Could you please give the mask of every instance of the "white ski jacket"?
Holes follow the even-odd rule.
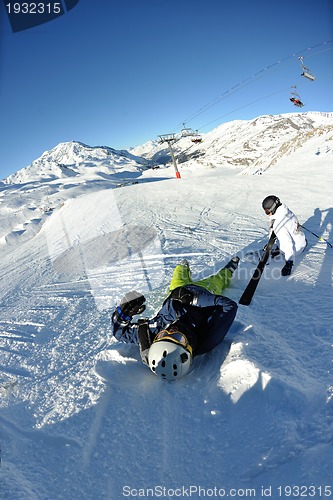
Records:
[[[277,209],[274,215],[271,216],[272,222],[271,228],[276,234],[279,244],[280,249],[284,254],[286,260],[294,260],[295,255],[303,251],[306,245],[306,239],[295,214],[284,204],[281,204]]]

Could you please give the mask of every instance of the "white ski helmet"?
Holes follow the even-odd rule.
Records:
[[[156,337],[149,350],[148,359],[148,364],[153,373],[165,380],[170,381],[176,380],[182,377],[189,371],[192,361],[192,349],[186,338],[181,332],[177,332],[170,330],[162,330]]]

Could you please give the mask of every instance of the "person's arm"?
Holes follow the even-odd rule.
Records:
[[[138,341],[140,352],[141,358],[143,363],[148,365],[148,358],[149,350],[152,344],[154,335],[152,333],[149,328],[149,319],[139,321],[138,328]]]
[[[145,297],[141,294],[135,291],[133,291],[126,294],[119,305],[113,313],[112,318],[113,334],[117,340],[129,343],[138,343],[138,323],[132,323],[132,316],[140,314],[145,310]]]

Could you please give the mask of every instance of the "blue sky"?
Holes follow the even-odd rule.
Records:
[[[1,123],[0,179],[28,165],[45,151],[64,141],[78,140],[92,146],[105,145],[118,149],[129,149],[165,133],[178,132],[187,119],[186,125],[204,133],[227,121],[252,118],[264,114],[274,114],[300,111],[289,102],[290,86],[295,85],[305,105],[301,111],[333,111],[333,43],[321,44],[333,39],[333,0],[294,1],[284,0],[208,0],[204,2],[196,0],[80,0],[76,7],[56,20],[28,30],[13,33],[1,3],[0,95]],[[316,74],[315,83],[302,78],[297,56],[301,51],[306,65]]]

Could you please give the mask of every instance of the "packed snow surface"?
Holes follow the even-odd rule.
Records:
[[[0,192],[0,388],[1,498],[8,500],[62,499],[185,498],[257,497],[284,498],[298,496],[321,498],[333,496],[333,305],[332,282],[333,250],[324,240],[332,241],[333,209],[333,134],[315,134],[303,145],[279,157],[263,175],[241,175],[239,170],[192,159],[180,167],[181,179],[176,179],[172,165],[153,170],[131,156],[121,156],[105,149],[99,161],[94,150],[93,172],[76,157],[61,157],[61,169],[56,171],[54,159],[43,157],[43,169],[35,176],[30,168],[5,181]],[[267,241],[269,224],[261,207],[262,198],[274,193],[298,215],[301,224],[322,238],[305,231],[308,242],[307,250],[297,258],[291,277],[281,278],[282,259],[270,260],[250,306],[239,306],[236,319],[223,343],[208,354],[195,358],[190,373],[175,384],[159,380],[141,363],[137,346],[118,343],[112,336],[109,317],[123,295],[133,289],[143,292],[148,302],[144,316],[153,317],[164,300],[174,266],[184,257],[189,261],[194,278],[202,278],[220,269],[235,253],[242,258],[226,296],[238,301],[256,265],[256,253]]]

